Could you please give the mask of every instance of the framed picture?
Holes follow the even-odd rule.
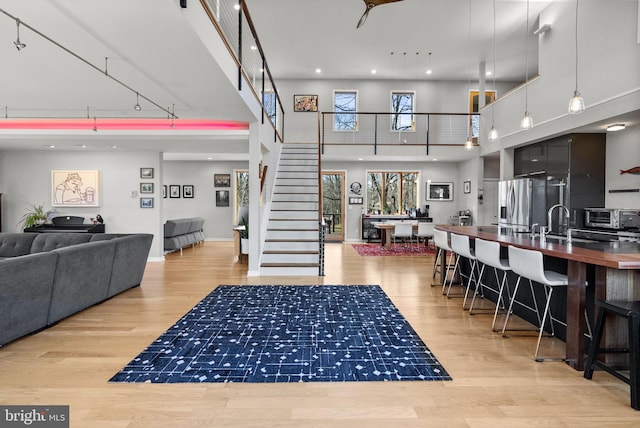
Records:
[[[441,182],[437,183],[428,181],[426,187],[426,200],[437,201],[453,201],[453,183]]]
[[[230,187],[230,174],[214,174],[214,187]]]
[[[167,185],[163,185],[162,192],[162,196],[163,198],[167,198]]]
[[[169,188],[169,197],[172,198],[180,198],[180,185],[170,185]]]
[[[53,170],[51,175],[52,207],[99,207],[99,170],[93,170],[85,171],[81,170]]]
[[[217,190],[216,193],[216,206],[221,207],[228,207],[229,205],[229,191],[227,190]]]
[[[363,197],[349,197],[349,204],[363,204]]]
[[[182,197],[185,198],[194,198],[194,186],[192,185],[183,185],[182,188]]]
[[[464,181],[463,186],[463,188],[464,194],[468,194],[471,193],[471,181]]]
[[[294,95],[294,112],[318,112],[318,95]]]
[[[154,206],[154,198],[152,197],[141,197],[140,200],[140,208],[153,208]]]
[[[154,183],[140,183],[140,193],[154,193]]]
[[[153,179],[154,177],[154,168],[140,168],[140,178],[145,179]]]

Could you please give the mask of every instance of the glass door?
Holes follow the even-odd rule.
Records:
[[[323,217],[327,225],[325,240],[331,242],[340,242],[344,240],[344,182],[345,172],[322,172],[322,209]]]

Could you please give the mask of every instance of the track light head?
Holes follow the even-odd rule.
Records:
[[[136,105],[135,103],[134,108],[136,111],[140,111],[142,109],[139,103],[139,93],[136,92]]]
[[[18,51],[26,47],[26,44],[21,42],[20,39],[20,20],[18,19],[16,19],[17,33],[17,37],[15,42],[14,40],[14,45],[15,45]]]

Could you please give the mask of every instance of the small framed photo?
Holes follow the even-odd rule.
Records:
[[[363,204],[363,197],[349,197],[349,204]]]
[[[318,112],[318,95],[294,95],[294,112]]]
[[[167,198],[167,185],[163,185],[162,192],[162,196],[163,198]]]
[[[140,193],[154,193],[154,183],[140,183]]]
[[[180,185],[170,185],[169,188],[169,197],[172,198],[180,198]]]
[[[153,179],[154,177],[154,168],[140,168],[140,178],[145,179]]]
[[[140,208],[153,208],[154,206],[154,198],[152,197],[141,197],[140,200]]]
[[[468,194],[471,193],[471,181],[464,181],[463,186],[463,188],[464,194]]]
[[[453,201],[453,183],[431,182],[428,181],[426,188],[426,200],[437,201]]]
[[[214,174],[214,187],[230,187],[230,174]]]
[[[194,198],[194,186],[192,185],[183,185],[182,188],[182,197],[185,198]]]
[[[216,193],[216,206],[219,207],[228,207],[229,205],[229,191],[227,190],[217,190]]]

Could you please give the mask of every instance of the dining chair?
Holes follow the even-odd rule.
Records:
[[[418,244],[420,243],[421,239],[424,239],[425,246],[429,246],[428,245],[429,240],[433,238],[434,232],[434,223],[423,222],[419,222],[417,232],[413,235],[416,239]]]
[[[392,240],[395,245],[397,238],[401,238],[404,242],[407,238],[411,244],[413,240],[413,225],[410,223],[405,223],[399,222],[395,223],[394,230],[392,233]]]

